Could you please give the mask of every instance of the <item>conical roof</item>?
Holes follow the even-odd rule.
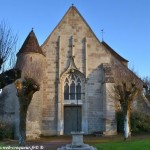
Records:
[[[39,45],[38,41],[35,34],[33,30],[32,30],[27,37],[25,41],[22,46],[17,55],[21,53],[28,53],[32,52],[33,53],[39,53],[43,55],[44,55],[40,46]]]

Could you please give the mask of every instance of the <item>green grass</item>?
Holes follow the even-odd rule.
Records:
[[[150,139],[146,139],[144,140],[139,140],[127,141],[123,142],[125,141],[112,142],[106,143],[108,142],[104,143],[96,144],[93,146],[95,147],[99,150],[150,150]]]
[[[4,146],[1,142],[0,144],[0,150],[2,150],[3,145]]]

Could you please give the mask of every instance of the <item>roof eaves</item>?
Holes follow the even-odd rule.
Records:
[[[112,55],[121,61],[130,62],[121,56],[116,52],[114,52],[116,51],[112,49],[106,42],[102,41],[101,43],[109,50]]]

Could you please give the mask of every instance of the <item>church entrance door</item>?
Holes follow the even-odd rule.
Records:
[[[81,106],[65,106],[64,109],[64,134],[71,134],[72,131],[81,131]]]

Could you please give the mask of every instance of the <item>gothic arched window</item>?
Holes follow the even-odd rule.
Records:
[[[64,88],[64,100],[81,100],[81,82],[80,78],[76,75],[72,74],[70,75],[65,79]]]

